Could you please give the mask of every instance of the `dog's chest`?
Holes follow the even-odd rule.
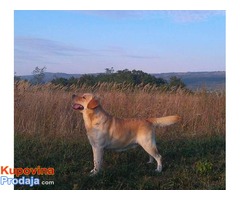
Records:
[[[87,136],[91,145],[95,147],[102,147],[106,146],[106,138],[104,133],[100,132],[98,131],[100,130],[92,129],[91,130],[87,132]]]
[[[94,146],[99,145],[101,146],[105,144],[105,135],[104,133],[105,127],[103,123],[101,123],[102,120],[96,118],[93,120],[91,119],[87,116],[84,117],[84,122],[87,133],[88,138],[91,145]]]

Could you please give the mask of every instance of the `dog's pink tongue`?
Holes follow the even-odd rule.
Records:
[[[71,107],[76,110],[80,110],[84,107],[83,106],[79,104],[75,104]]]

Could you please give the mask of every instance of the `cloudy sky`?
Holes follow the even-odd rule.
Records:
[[[14,11],[14,61],[15,71],[17,75],[24,75],[31,74],[35,67],[47,67],[47,71],[52,72],[77,73],[91,73],[104,72],[104,69],[112,67],[116,70],[129,69],[135,69],[150,73],[178,72],[199,71],[225,71],[225,11],[168,11],[163,11]]]

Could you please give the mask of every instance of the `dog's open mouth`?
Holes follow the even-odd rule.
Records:
[[[72,107],[73,109],[78,110],[83,110],[85,108],[80,104],[73,104]]]

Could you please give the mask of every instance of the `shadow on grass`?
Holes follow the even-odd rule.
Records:
[[[160,152],[163,157],[163,171],[160,173],[155,173],[156,163],[147,164],[148,156],[146,152],[140,147],[124,152],[118,153],[110,151],[106,151],[104,157],[103,171],[96,176],[90,178],[89,173],[92,168],[92,155],[91,148],[86,138],[77,138],[69,140],[57,139],[46,139],[30,137],[23,137],[22,135],[16,134],[14,143],[15,167],[53,167],[56,173],[53,176],[39,175],[41,181],[49,180],[54,181],[54,185],[42,185],[30,187],[16,185],[14,189],[80,189],[84,190],[91,189],[115,189],[113,190],[124,189],[128,190],[135,189],[225,189],[225,136],[208,136],[200,138],[168,140],[161,140],[157,143]]]

